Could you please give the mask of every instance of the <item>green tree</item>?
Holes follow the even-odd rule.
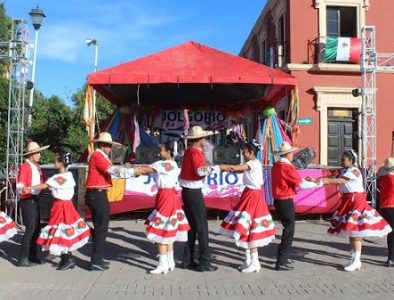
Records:
[[[6,42],[10,41],[11,37],[12,25],[12,19],[6,13],[5,7],[4,3],[0,3],[0,42]],[[4,59],[5,60],[0,60],[0,75],[2,76],[6,74],[7,72],[8,60]]]

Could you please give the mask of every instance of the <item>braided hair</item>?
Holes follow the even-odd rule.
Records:
[[[56,159],[58,162],[62,162],[65,168],[68,169],[69,165],[72,163],[71,158],[71,154],[69,153],[64,153],[60,152],[56,154]]]
[[[351,159],[353,163],[354,166],[357,166],[358,164],[358,156],[356,152],[352,149],[348,150],[347,150],[342,154],[345,156]]]

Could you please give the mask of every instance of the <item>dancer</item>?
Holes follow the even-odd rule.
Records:
[[[169,270],[172,271],[175,267],[173,245],[175,241],[187,242],[187,232],[190,228],[184,212],[182,208],[182,204],[178,197],[175,189],[178,185],[178,180],[179,170],[177,165],[173,159],[173,149],[169,143],[165,143],[160,146],[160,154],[163,160],[159,160],[148,167],[135,167],[135,176],[142,174],[152,174],[155,182],[158,188],[158,192],[155,203],[155,208],[148,218],[146,230],[147,238],[153,242],[157,243],[159,255],[159,264],[155,269],[150,271],[151,274],[166,274]]]
[[[43,183],[45,180],[40,167],[39,163],[41,156],[40,152],[50,147],[48,145],[41,147],[34,141],[30,141],[27,145],[27,151],[23,155],[28,157],[25,162],[20,166],[16,187],[20,196],[20,200],[19,204],[22,211],[23,221],[25,228],[25,232],[23,238],[18,266],[25,267],[43,263],[38,256],[38,249],[36,241],[40,233],[40,221],[39,206],[38,204],[40,189],[33,189],[27,190],[26,187]]]
[[[380,192],[380,211],[385,220],[390,224],[391,228],[394,228],[394,157],[389,157],[384,162],[384,166],[379,169],[378,174],[378,188]],[[394,267],[394,231],[393,231],[387,235],[388,256],[387,263],[387,267]]]
[[[243,147],[243,155],[246,161],[246,164],[236,165],[220,165],[220,170],[240,173],[244,173],[243,180],[245,187],[241,195],[240,200],[228,214],[221,225],[220,232],[222,234],[234,238],[237,246],[245,249],[245,261],[239,268],[243,273],[260,272],[261,266],[258,257],[258,248],[266,245],[275,239],[276,232],[274,222],[266,205],[263,186],[263,167],[260,161],[256,157],[259,150],[258,145],[250,142]]]
[[[330,220],[331,225],[328,230],[329,235],[335,235],[344,237],[348,237],[351,247],[351,262],[345,266],[344,270],[349,272],[361,269],[361,263],[362,237],[383,237],[393,230],[379,213],[368,204],[366,200],[366,195],[363,185],[363,179],[360,171],[357,167],[357,155],[352,149],[344,152],[341,158],[341,164],[343,168],[340,174],[339,178],[325,178],[321,179],[324,185],[332,184],[337,185],[342,196],[341,203],[339,207]]]
[[[300,148],[296,147],[292,147],[288,142],[282,142],[279,149],[280,150],[274,153],[280,156],[279,160],[273,165],[271,172],[272,190],[274,201],[274,206],[283,226],[281,241],[278,247],[276,264],[275,269],[278,271],[288,271],[294,269],[292,265],[294,261],[290,257],[290,253],[294,236],[295,228],[295,209],[293,199],[297,193],[296,188],[306,189],[319,187],[322,184],[318,185],[314,182],[308,182],[300,177],[295,167],[292,163],[293,159],[293,152]]]
[[[183,263],[183,267],[196,270],[201,272],[208,271],[216,271],[218,267],[211,265],[209,242],[208,226],[206,210],[202,192],[202,188],[204,184],[204,178],[211,172],[211,167],[206,163],[203,149],[206,137],[213,135],[213,132],[205,131],[199,126],[193,126],[190,134],[184,137],[192,143],[185,151],[182,163],[181,172],[179,178],[179,182],[182,188],[182,198],[187,219],[190,223],[191,229],[188,233],[188,242],[184,252]],[[198,237],[199,254],[198,258],[199,264],[194,263],[194,250],[196,239]]]
[[[42,190],[48,188],[50,189],[54,200],[50,213],[48,225],[43,228],[37,241],[45,250],[49,250],[50,253],[62,257],[56,270],[65,270],[75,268],[75,263],[71,251],[78,249],[85,245],[88,241],[90,233],[90,229],[84,221],[79,215],[74,206],[72,200],[74,193],[75,182],[72,173],[68,171],[68,167],[71,163],[70,154],[57,153],[54,164],[59,173],[51,177],[44,183],[30,187],[29,189],[38,189]]]
[[[112,141],[111,135],[107,132],[102,132],[94,142],[97,143],[97,148],[90,158],[89,163],[89,168],[86,183],[86,193],[85,198],[87,206],[89,207],[94,228],[90,269],[92,271],[103,271],[109,269],[109,262],[104,260],[104,247],[109,225],[109,206],[107,194],[107,190],[112,186],[111,176],[115,178],[129,178],[134,176],[134,169],[128,169],[121,167],[117,167],[113,166],[109,156],[112,150],[112,146],[121,144]]]
[[[6,241],[7,240],[11,238],[15,235],[17,234],[16,225],[15,223],[7,214],[2,211],[0,211],[0,242]]]

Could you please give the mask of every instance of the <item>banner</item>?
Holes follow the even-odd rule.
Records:
[[[190,127],[198,125],[202,127],[205,130],[219,130],[231,128],[231,120],[232,118],[228,118],[223,112],[215,110],[199,110],[195,111],[188,111]],[[176,130],[183,131],[184,125],[184,110],[162,110],[161,113],[156,116],[153,122],[153,126],[165,130]]]

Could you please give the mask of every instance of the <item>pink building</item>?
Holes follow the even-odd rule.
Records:
[[[308,124],[300,125],[301,132],[299,143],[301,147],[313,146],[317,156],[314,163],[334,166],[339,165],[340,155],[345,149],[352,148],[358,151],[361,146],[361,97],[352,97],[352,90],[361,86],[360,65],[347,63],[327,63],[323,61],[326,36],[331,35],[345,37],[360,37],[361,27],[365,25],[376,25],[376,41],[378,53],[394,53],[394,25],[393,21],[394,1],[390,0],[269,0],[259,17],[241,51],[240,55],[258,62],[280,68],[287,71],[298,79],[300,117]],[[378,70],[377,79],[377,166],[381,165],[387,156],[393,156],[394,132],[394,74]],[[285,98],[278,103],[276,108],[279,116],[286,116],[289,100]]]

